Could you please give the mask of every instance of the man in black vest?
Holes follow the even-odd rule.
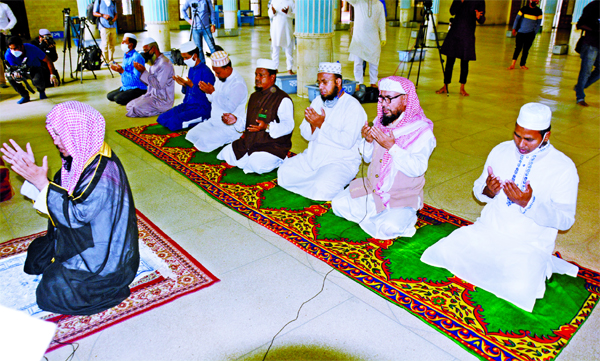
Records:
[[[246,173],[256,173],[260,174],[272,171],[282,163],[291,147],[291,136],[295,125],[293,117],[293,103],[289,96],[275,85],[277,70],[274,62],[269,59],[258,59],[255,74],[255,91],[251,96],[247,107],[246,128],[240,139],[236,140],[222,149],[217,158],[225,161],[229,164],[241,168]]]

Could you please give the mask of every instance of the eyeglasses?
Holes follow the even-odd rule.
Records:
[[[386,104],[390,104],[392,100],[393,100],[401,96],[405,95],[406,94],[402,94],[392,97],[382,96],[378,96],[378,101]]]

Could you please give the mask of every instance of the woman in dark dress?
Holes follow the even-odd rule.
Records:
[[[444,74],[444,86],[435,93],[442,94],[448,93],[448,86],[451,82],[453,69],[456,58],[461,59],[460,88],[460,94],[464,96],[470,95],[464,89],[467,79],[469,61],[476,61],[475,42],[475,33],[476,23],[483,24],[485,21],[485,1],[481,0],[454,0],[450,8],[450,12],[454,17],[451,21],[451,25],[446,38],[440,50],[441,54],[445,54],[447,59]]]

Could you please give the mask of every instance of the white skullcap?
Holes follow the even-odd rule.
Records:
[[[154,38],[148,37],[143,40],[141,45],[143,46],[146,45],[153,43],[156,43],[156,40],[152,39]]]
[[[517,119],[517,124],[522,127],[526,129],[539,131],[544,130],[550,127],[552,114],[551,109],[547,106],[543,104],[539,103],[532,103],[534,102],[525,104],[521,107],[519,115]]]
[[[181,45],[179,51],[180,49],[181,53],[188,53],[192,51],[198,47],[196,45],[192,40]]]
[[[39,31],[39,35],[42,36],[52,35],[51,34],[51,32],[47,29],[40,29]]]
[[[318,69],[318,73],[328,73],[342,75],[342,67],[339,61],[334,63],[330,62],[320,62],[319,65]]]
[[[226,52],[221,50],[222,51],[217,51],[210,56],[212,63],[213,67],[222,67],[226,65],[230,62],[230,60],[227,53]]]
[[[274,61],[270,59],[258,59],[257,62],[257,68],[262,68],[272,70],[278,70]]]
[[[396,92],[400,94],[406,94],[406,92],[400,83],[389,78],[383,78],[379,83],[379,90],[382,91],[391,91]]]
[[[134,39],[132,40],[137,40],[137,38],[134,34],[130,33],[125,33],[123,36],[123,38]]]

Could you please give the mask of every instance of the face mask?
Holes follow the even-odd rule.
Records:
[[[125,53],[129,52],[129,45],[124,43],[122,43],[121,46],[122,51]]]
[[[144,58],[148,64],[153,65],[155,61],[155,55],[153,54],[148,53],[144,52],[142,54]]]
[[[19,57],[23,54],[22,51],[10,49],[10,50],[13,55],[13,56],[18,57]]]
[[[193,59],[193,56],[192,58],[185,60],[184,61],[185,64],[189,67],[190,67],[190,68],[195,66],[196,64],[196,60]]]

